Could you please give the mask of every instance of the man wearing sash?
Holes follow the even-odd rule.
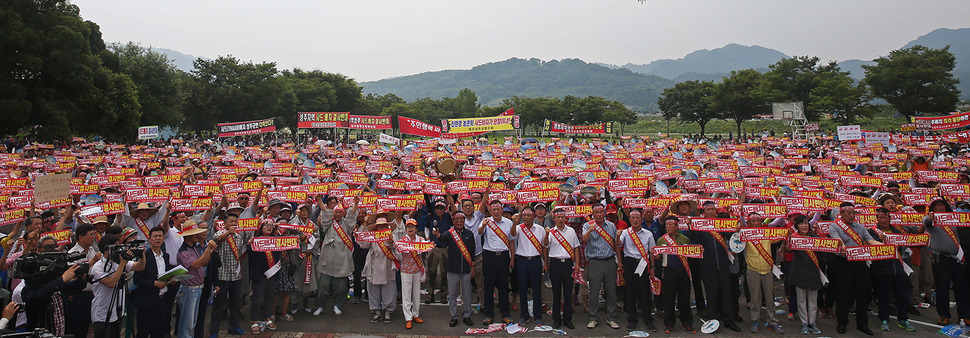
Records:
[[[598,325],[599,319],[598,312],[600,291],[602,288],[606,295],[607,323],[612,329],[620,329],[616,322],[617,314],[617,281],[618,267],[622,268],[622,262],[618,261],[615,252],[615,244],[616,226],[605,219],[605,207],[601,204],[594,204],[592,213],[593,219],[583,225],[582,241],[586,243],[586,255],[589,261],[587,272],[587,278],[589,285],[589,322],[586,328],[593,329]]]
[[[552,309],[553,327],[557,329],[562,323],[569,329],[575,329],[572,320],[572,303],[571,299],[573,282],[572,274],[579,272],[579,267],[576,263],[577,248],[581,245],[574,229],[566,225],[567,218],[564,209],[556,208],[552,214],[555,226],[549,230],[542,243],[548,247],[546,259],[546,266],[549,272],[549,276],[552,286]]]
[[[707,318],[720,320],[722,326],[739,333],[741,329],[736,325],[734,320],[737,315],[735,308],[732,302],[736,301],[733,297],[732,288],[738,288],[731,283],[730,270],[733,263],[736,259],[728,246],[727,241],[722,234],[712,231],[689,231],[689,237],[694,239],[694,243],[702,245],[705,253],[699,264],[705,290],[708,304],[706,314]]]
[[[475,272],[472,276],[476,286],[476,293],[478,296],[478,302],[481,302],[484,285],[482,267],[483,259],[482,254],[483,250],[480,233],[476,231],[488,212],[488,203],[482,203],[476,210],[476,204],[471,195],[463,195],[461,198],[461,211],[465,216],[465,221],[464,228],[472,232],[476,245],[468,247],[471,251],[474,263],[474,268]]]
[[[683,329],[689,333],[696,333],[692,326],[693,320],[692,311],[690,307],[691,281],[692,276],[689,268],[689,264],[686,257],[664,254],[654,258],[659,259],[662,270],[662,282],[663,306],[665,333],[671,333],[676,322],[676,313],[674,309],[675,300],[680,314]],[[689,245],[691,240],[679,232],[679,219],[674,216],[669,216],[664,220],[666,232],[657,242],[657,246]]]
[[[452,215],[452,219],[454,227],[446,232],[443,236],[435,228],[431,234],[442,245],[448,249],[447,262],[447,270],[450,319],[449,326],[454,327],[458,325],[457,299],[460,291],[463,306],[462,319],[467,326],[472,326],[471,313],[471,280],[474,274],[472,255],[477,245],[472,231],[464,227],[466,221],[464,213],[459,212]]]
[[[511,323],[509,300],[509,271],[515,266],[511,258],[515,253],[515,238],[510,235],[513,225],[511,220],[502,216],[503,206],[500,200],[494,200],[489,203],[490,217],[484,219],[478,227],[479,234],[483,235],[483,243],[484,303],[481,310],[485,318],[482,325],[490,325],[494,319],[494,298],[493,291],[498,288],[498,303],[503,322],[507,324]]]
[[[342,313],[341,308],[346,302],[349,289],[349,281],[347,277],[353,273],[354,267],[352,258],[353,244],[351,240],[353,229],[356,224],[358,209],[359,197],[355,197],[354,205],[347,211],[338,206],[332,211],[333,219],[324,219],[319,225],[320,241],[319,246],[320,258],[317,262],[318,282],[317,308],[313,315],[320,315],[328,298],[333,297],[334,301],[334,313],[338,315]],[[329,209],[319,198],[318,203],[321,210]],[[328,213],[323,213],[322,217]]]
[[[167,208],[167,202],[158,209],[150,207],[147,203],[139,203],[134,211],[130,211],[130,205],[125,211],[117,220],[122,226],[137,230],[138,240],[148,240],[148,231],[155,226],[160,225],[168,213]]]
[[[950,286],[952,283],[955,300],[957,304],[957,315],[966,322],[970,320],[970,296],[968,296],[968,287],[966,258],[960,244],[959,233],[952,227],[935,225],[933,213],[942,212],[952,212],[950,205],[944,199],[937,197],[931,203],[929,207],[930,212],[923,220],[923,225],[918,228],[916,233],[930,233],[929,250],[933,259],[933,269],[936,288],[936,305],[939,318],[937,324],[945,326],[950,324],[951,313],[950,308]]]
[[[623,250],[617,250],[623,257],[624,275],[627,285],[625,294],[624,307],[628,315],[628,330],[635,330],[637,325],[638,305],[639,298],[639,308],[643,313],[643,318],[647,329],[651,331],[657,331],[651,312],[652,304],[651,280],[654,275],[652,259],[649,253],[655,242],[654,238],[651,232],[641,226],[642,222],[642,215],[640,209],[633,209],[628,214],[631,226],[627,229],[618,231],[618,244]]]
[[[242,278],[241,261],[243,253],[248,249],[248,239],[253,236],[253,232],[238,232],[236,229],[238,225],[238,214],[233,211],[228,211],[223,225],[224,229],[216,233],[215,242],[219,244],[217,252],[222,264],[218,267],[216,285],[219,291],[213,304],[213,310],[210,321],[210,333],[218,332],[224,318],[223,311],[228,299],[229,311],[228,321],[229,333],[241,335],[246,332],[239,327],[239,310],[242,306]]]
[[[837,291],[837,299],[836,314],[838,322],[837,331],[841,334],[845,334],[848,321],[849,310],[854,300],[857,313],[856,317],[857,329],[867,335],[874,334],[868,327],[868,315],[865,310],[871,301],[870,274],[869,268],[865,261],[848,261],[844,254],[836,254],[834,258],[832,287]],[[840,217],[833,226],[829,227],[829,237],[837,239],[841,239],[845,247],[849,247],[865,245],[876,245],[881,243],[872,238],[863,225],[855,222],[856,216],[853,203],[845,202],[840,205]]]
[[[745,242],[746,247],[744,257],[747,264],[746,280],[750,296],[751,330],[754,334],[759,332],[761,325],[760,318],[762,299],[764,299],[766,313],[765,328],[783,335],[783,330],[779,325],[775,315],[773,270],[776,270],[771,252],[772,244],[781,240],[758,240]],[[751,228],[761,227],[762,217],[757,213],[750,213],[745,220],[745,226]]]
[[[530,317],[528,310],[528,290],[531,289],[533,294],[533,311],[531,317],[535,318],[536,326],[541,326],[542,302],[542,275],[546,270],[542,260],[545,253],[545,248],[540,239],[545,237],[547,231],[540,225],[534,223],[535,218],[534,211],[530,206],[524,206],[520,212],[522,223],[511,228],[511,237],[516,238],[515,246],[517,249],[515,254],[518,288],[520,295],[520,325],[526,323]]]
[[[873,262],[871,266],[879,311],[880,327],[881,331],[889,331],[889,322],[890,308],[894,300],[896,304],[898,326],[910,332],[915,332],[915,328],[909,323],[908,318],[910,312],[915,311],[911,302],[911,294],[912,290],[907,271],[911,263],[909,249],[904,246],[896,246],[898,259],[878,260]],[[869,229],[870,236],[878,238],[884,243],[887,234],[908,234],[910,229],[891,225],[891,220],[888,209],[879,207],[876,211],[877,221],[877,228]]]

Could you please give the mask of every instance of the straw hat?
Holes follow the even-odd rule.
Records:
[[[95,224],[103,223],[110,224],[108,221],[107,216],[96,216],[92,221],[92,225]]]
[[[884,204],[886,200],[892,199],[897,205],[902,206],[903,202],[899,197],[894,194],[890,193],[884,193],[879,196],[877,200],[879,205],[883,205]]]
[[[679,206],[683,203],[687,203],[689,207],[688,214],[689,215],[693,214],[697,210],[698,206],[696,198],[692,198],[688,195],[680,195],[671,203],[669,207],[670,213],[681,216],[688,216],[678,214]]]

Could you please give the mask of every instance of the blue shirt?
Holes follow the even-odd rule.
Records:
[[[592,259],[604,259],[614,257],[615,253],[613,249],[605,239],[601,237],[599,233],[594,231],[590,236],[585,248],[586,257]],[[615,237],[617,230],[616,226],[611,221],[605,221],[604,225],[602,227],[615,243]],[[590,231],[590,226],[594,221],[590,221],[583,225],[582,229],[584,234]]]

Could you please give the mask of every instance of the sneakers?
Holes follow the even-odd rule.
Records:
[[[698,332],[691,326],[686,324],[682,324],[683,329],[687,332],[692,334],[696,334]]]
[[[912,326],[908,320],[904,320],[906,321],[899,321],[898,323],[898,327],[902,328],[907,331],[910,332],[914,332],[916,331],[914,327]]]
[[[811,333],[814,334],[821,334],[821,332],[816,323],[812,323],[810,326]]]
[[[809,325],[807,324],[802,324],[802,327],[800,332],[804,335],[808,335],[810,332]]]
[[[372,313],[372,317],[370,321],[372,323],[376,323],[380,321],[381,319],[381,314],[378,312],[374,312],[376,313]]]
[[[389,312],[387,312],[384,314],[383,321],[385,324],[390,324],[391,322],[391,313]]]
[[[884,331],[888,331],[890,330],[888,320],[881,320],[880,329],[880,330]]]
[[[342,311],[336,306],[333,307],[333,313],[334,311],[335,315],[340,316],[342,313]]]
[[[293,315],[291,314],[295,314],[297,313],[299,309],[295,307],[293,308],[295,309],[290,310],[290,314]]]
[[[944,326],[949,325],[949,318],[944,317],[940,317],[936,323],[937,325]]]
[[[491,318],[484,318],[482,324],[482,325],[487,326],[492,324],[493,323],[493,319]]]
[[[780,325],[776,324],[769,324],[765,327],[769,330],[774,332],[778,334],[784,334],[784,330],[783,329]]]
[[[750,329],[751,332],[754,333],[759,333],[760,331],[760,323],[756,321],[754,322],[752,322]]]
[[[596,321],[590,321],[587,326],[588,329],[592,329],[596,327],[598,324],[598,322]]]
[[[322,313],[323,309],[322,307],[318,307],[313,313],[314,316],[318,316]]]
[[[621,327],[614,321],[608,321],[607,324],[608,325],[613,329],[618,329]]]
[[[240,328],[236,327],[238,328],[233,328],[229,330],[228,331],[229,334],[238,335],[244,335],[246,332]]]

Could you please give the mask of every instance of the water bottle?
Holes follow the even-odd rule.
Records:
[[[552,332],[556,335],[562,336],[566,336],[567,334],[567,332],[563,330],[557,329],[552,330]]]
[[[213,290],[208,299],[208,305],[213,305],[214,303],[215,298],[216,298],[219,291],[219,289],[217,288]]]

